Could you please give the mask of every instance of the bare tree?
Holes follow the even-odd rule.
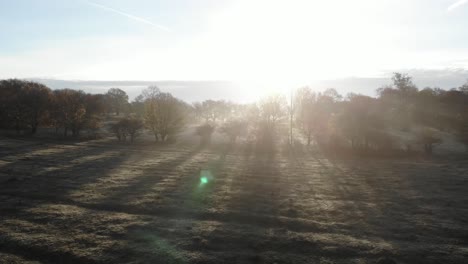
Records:
[[[251,114],[257,116],[253,118],[254,126],[254,132],[257,144],[260,148],[259,150],[263,150],[267,151],[271,149],[274,145],[275,139],[280,129],[280,125],[282,121],[286,118],[287,112],[287,105],[285,97],[277,95],[268,97],[263,100],[255,107],[251,109]]]
[[[135,98],[131,103],[130,106],[132,113],[133,113],[137,116],[143,118],[145,113],[145,107],[143,94],[142,96],[141,94]]]
[[[50,99],[51,92],[49,88],[41,84],[33,82],[27,82],[23,92],[23,103],[25,104],[24,111],[26,111],[26,118],[30,128],[31,128],[31,133],[34,134],[36,133],[38,127],[43,120],[45,116]]]
[[[211,122],[215,123],[219,120],[227,117],[231,111],[232,107],[232,103],[227,102],[223,100],[206,100],[201,103],[194,103],[193,105],[196,115],[204,118],[206,122]]]
[[[136,137],[139,136],[140,133],[143,127],[143,122],[141,121],[142,120],[130,118],[132,119],[127,119],[127,121],[125,123],[126,130],[130,137],[130,141],[133,143]]]
[[[23,81],[16,79],[12,79],[8,80],[2,80],[0,83],[0,102],[2,122],[2,126],[5,128],[15,128],[18,135],[23,127],[24,127],[25,113],[23,110],[24,105],[21,99],[21,90],[24,84]]]
[[[0,102],[0,107],[2,111],[2,124],[8,127],[13,125],[18,133],[24,128],[30,128],[32,134],[35,134],[39,125],[44,122],[46,115],[51,92],[49,88],[39,83],[14,79],[9,80],[4,80],[0,82],[1,97]]]
[[[230,120],[226,122],[220,127],[220,132],[228,136],[230,140],[231,143],[235,143],[238,137],[246,133],[247,129],[247,122],[239,120]]]
[[[130,137],[130,142],[134,143],[134,141],[141,131],[143,127],[143,123],[141,120],[133,118],[124,118],[115,123],[111,125],[110,129],[114,134],[120,142],[121,141],[126,141],[127,137]]]
[[[64,104],[65,102],[64,108],[67,115],[67,125],[71,130],[72,136],[76,137],[79,136],[80,130],[82,129],[86,119],[86,115],[85,96],[84,92],[80,91],[71,90],[66,94]]]
[[[120,113],[128,103],[128,96],[125,91],[122,90],[118,88],[110,88],[106,94],[110,107],[115,111],[116,115],[119,115]]]
[[[418,138],[419,142],[423,145],[425,153],[428,154],[432,154],[434,146],[434,145],[442,143],[442,140],[433,129],[424,129],[419,133]]]
[[[408,130],[410,128],[412,116],[414,111],[414,105],[415,99],[418,93],[418,89],[412,80],[412,77],[406,74],[397,72],[393,74],[392,79],[393,85],[388,86],[380,88],[377,91],[379,97],[382,101],[388,108],[386,111],[390,113],[392,119],[392,123],[396,124],[400,128],[404,130]]]
[[[305,87],[300,89],[296,93],[296,122],[302,134],[306,137],[307,145],[310,145],[313,136],[317,127],[318,117],[317,100],[317,96],[309,87]]]
[[[156,141],[167,141],[169,137],[175,135],[184,126],[187,105],[178,99],[174,97],[169,93],[163,93],[155,86],[151,86],[144,90],[142,94],[145,104],[145,124],[152,132]]]
[[[63,89],[61,90],[55,90],[53,94],[51,116],[56,127],[62,127],[64,131],[64,136],[68,136],[68,131],[71,130],[72,136],[76,137],[79,136],[81,129],[85,127],[86,121],[93,115],[89,114],[87,116],[86,107],[86,94],[82,91],[78,91],[70,89]]]
[[[384,127],[384,121],[379,114],[377,107],[377,99],[367,96],[354,94],[350,94],[348,97],[348,101],[346,101],[342,112],[339,124],[343,134],[350,142],[352,148],[368,149],[373,146],[376,147],[381,147],[383,146],[379,140],[385,136],[381,132]]]
[[[192,104],[193,112],[197,120],[201,119],[202,117],[203,119],[203,108],[202,103],[198,102],[196,102]]]
[[[200,138],[200,144],[202,145],[209,144],[211,141],[211,137],[215,129],[216,128],[212,125],[207,123],[202,125],[201,125],[196,128],[195,134],[199,136]]]

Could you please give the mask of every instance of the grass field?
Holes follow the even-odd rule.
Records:
[[[332,159],[310,150],[256,154],[247,151],[244,146],[211,148],[191,147],[182,145],[160,146],[151,145],[119,146],[104,140],[75,143],[40,142],[33,140],[1,139],[0,147],[0,263],[468,263],[468,160],[440,159]]]

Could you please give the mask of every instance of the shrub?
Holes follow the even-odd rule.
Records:
[[[434,145],[442,143],[442,139],[438,136],[434,130],[430,129],[425,129],[420,132],[418,136],[419,142],[423,145],[424,151],[427,154],[432,154]]]
[[[126,141],[127,137],[130,137],[130,142],[134,142],[135,138],[139,135],[143,127],[143,123],[141,120],[132,118],[125,118],[118,121],[118,122],[111,125],[111,132],[115,134],[115,135],[119,141]]]
[[[228,136],[231,142],[231,143],[235,143],[236,139],[240,136],[246,133],[247,129],[247,123],[243,121],[237,120],[232,120],[222,124],[224,125],[220,128],[220,132]]]
[[[212,125],[208,124],[203,124],[205,125],[198,126],[195,131],[196,135],[200,136],[200,144],[209,144],[211,141],[211,137],[213,133],[215,128]]]

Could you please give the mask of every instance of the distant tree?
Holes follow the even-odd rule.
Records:
[[[459,141],[463,143],[465,146],[466,151],[468,152],[468,119],[467,119],[462,122],[461,121],[460,127],[458,131],[458,137]]]
[[[128,96],[125,91],[122,90],[118,88],[110,88],[106,94],[110,107],[115,111],[116,115],[119,115],[120,113],[128,103]]]
[[[433,129],[425,129],[419,132],[418,138],[419,142],[423,145],[424,150],[426,154],[432,154],[434,146],[434,145],[442,143],[442,140],[436,133]]]
[[[219,120],[219,119],[226,118],[229,113],[230,113],[232,106],[232,104],[223,100],[206,100],[201,103],[194,103],[193,106],[196,114],[204,118],[206,123],[207,122],[215,122]]]
[[[86,94],[84,97],[84,104],[86,109],[86,113],[88,116],[95,115],[99,115],[105,112],[106,110],[106,96],[103,94]]]
[[[128,134],[129,134],[131,142],[134,142],[135,138],[139,135],[141,131],[144,126],[142,121],[138,119],[127,119],[125,126]]]
[[[463,85],[459,87],[459,91],[464,92],[462,93],[468,94],[468,80],[467,82],[463,84]]]
[[[54,90],[52,93],[51,100],[49,108],[49,124],[53,126],[57,135],[59,133],[59,129],[64,128],[64,136],[66,136],[69,128],[65,128],[67,125],[68,114],[64,112],[65,108],[67,93],[69,93],[65,90]]]
[[[319,93],[316,95],[315,112],[315,120],[314,137],[317,143],[321,144],[328,143],[332,143],[336,140],[337,136],[337,132],[334,124],[335,122],[334,120],[336,116],[341,110],[341,96],[334,93]]]
[[[118,141],[121,141],[126,142],[127,132],[120,121],[110,125],[109,130],[114,134]]]
[[[0,81],[0,95],[3,99],[0,99],[0,109],[2,112],[0,116],[2,119],[2,125],[6,127],[14,127],[18,134],[21,129],[27,128],[31,129],[31,133],[35,134],[39,125],[44,122],[47,112],[51,92],[49,88],[39,83],[14,79]]]
[[[183,126],[185,121],[187,105],[178,99],[174,97],[169,93],[163,93],[155,86],[150,86],[142,92],[142,97],[144,98],[145,106],[145,124],[152,132],[156,141],[167,141],[169,137],[175,135]]]
[[[395,72],[392,77],[392,81],[394,85],[403,95],[407,95],[416,93],[418,90],[416,86],[414,84],[412,80],[412,77],[407,74]]]
[[[468,95],[468,81],[465,82],[467,83],[465,83],[457,89],[459,90],[459,91],[467,95]]]
[[[192,104],[193,112],[196,118],[199,119],[203,118],[203,108],[202,103],[198,102],[196,102]]]
[[[139,95],[131,102],[130,106],[131,108],[131,112],[132,112],[137,116],[143,118],[145,113],[145,106],[144,99],[143,95]]]
[[[231,143],[235,143],[238,137],[246,133],[247,129],[247,122],[239,120],[230,120],[226,122],[220,127],[220,132],[228,136],[230,140]]]
[[[96,139],[99,135],[99,130],[100,130],[102,126],[101,119],[98,117],[94,115],[91,117],[89,117],[85,120],[84,127],[86,129],[88,137],[91,138]]]
[[[127,137],[130,137],[130,141],[133,143],[135,139],[139,134],[141,131],[143,127],[143,123],[141,120],[133,118],[124,118],[115,123],[111,125],[110,129],[114,134],[120,142],[121,141],[126,141]]]
[[[22,99],[25,106],[23,111],[26,111],[26,120],[29,125],[32,134],[35,134],[39,125],[44,119],[48,106],[50,100],[50,96],[51,92],[49,88],[41,84],[33,82],[27,82],[22,93],[23,98]]]
[[[408,130],[411,125],[412,117],[414,114],[415,107],[414,105],[416,96],[418,95],[418,89],[412,80],[412,77],[406,74],[397,72],[393,74],[392,79],[393,85],[384,87],[378,89],[377,92],[382,103],[386,108],[386,112],[388,112],[392,120],[392,123],[404,130]]]
[[[342,97],[334,88],[329,88],[325,90],[322,95],[325,97],[329,97],[330,98],[334,101],[339,101],[343,98]]]
[[[69,89],[64,89],[60,90],[54,90],[51,97],[49,115],[50,122],[55,128],[58,133],[59,128],[63,128],[63,134],[66,138],[70,130],[73,137],[79,137],[81,129],[89,129],[94,130],[99,128],[99,120],[98,116],[104,111],[104,97],[101,95],[94,95],[83,93],[85,92]]]
[[[312,91],[309,87],[305,87],[300,89],[296,92],[296,123],[302,133],[306,138],[307,142],[307,145],[310,145],[312,138],[316,131],[317,127],[318,119],[317,98],[317,94]]]
[[[441,113],[441,106],[439,102],[436,88],[434,89],[427,87],[418,92],[418,93],[414,100],[413,123],[429,126],[436,126],[438,122],[438,118]]]
[[[200,139],[200,143],[201,145],[208,144],[211,142],[211,137],[215,129],[216,128],[212,125],[207,123],[197,127],[195,132],[198,137],[199,135]]]
[[[72,136],[77,137],[80,131],[83,127],[85,123],[86,119],[86,115],[85,94],[83,91],[78,91],[70,89],[64,89],[60,90],[55,90],[54,92],[52,110],[51,116],[54,120],[56,127],[62,127],[64,132],[64,136],[68,136],[68,131],[71,130]]]
[[[260,147],[259,150],[270,150],[274,145],[275,138],[281,129],[280,125],[286,117],[287,113],[287,106],[286,99],[281,96],[278,95],[274,96],[270,96],[260,101],[256,107],[252,108],[251,112],[257,116],[253,118],[254,126],[254,130],[253,130],[258,147]]]
[[[259,111],[260,119],[268,124],[268,126],[272,128],[278,125],[279,121],[285,117],[286,113],[287,104],[285,98],[281,96],[278,95],[274,96],[270,96],[263,100],[259,104]]]
[[[22,100],[22,90],[24,86],[24,81],[16,79],[12,79],[8,80],[2,80],[0,83],[0,91],[1,95],[0,98],[1,106],[2,126],[5,128],[14,128],[18,134],[25,126],[26,113],[24,110],[25,105]]]
[[[344,107],[339,124],[342,133],[350,142],[352,148],[368,149],[372,147],[383,147],[382,138],[390,138],[381,131],[384,127],[384,120],[379,116],[376,108],[378,103],[377,99],[368,96],[353,94],[348,95],[348,101],[345,102]]]

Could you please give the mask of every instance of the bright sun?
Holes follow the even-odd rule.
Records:
[[[205,66],[222,79],[232,79],[256,84],[258,88],[272,92],[281,87],[296,86],[317,78],[324,79],[340,77],[346,72],[350,75],[358,74],[368,66],[372,66],[374,55],[378,51],[375,44],[379,36],[368,34],[376,29],[367,23],[368,18],[358,14],[362,8],[373,8],[372,1],[313,1],[237,1],[212,18],[211,28],[200,38],[194,44],[195,49],[207,51],[201,53],[205,57],[198,60],[204,63],[212,63],[214,67]]]
[[[376,23],[386,10],[385,3],[391,1],[354,0],[315,1],[311,0],[254,0],[235,0],[219,7],[206,16],[203,26],[195,34],[179,35],[174,32],[155,36],[148,34],[141,38],[116,39],[110,48],[108,44],[98,50],[103,50],[101,63],[86,64],[85,69],[62,75],[69,78],[79,79],[83,76],[94,76],[98,79],[116,79],[115,76],[136,80],[227,80],[239,82],[250,99],[267,94],[282,92],[308,84],[313,81],[355,76],[363,77],[379,75],[376,69],[392,69],[396,65],[403,65],[401,52],[394,56],[398,46],[392,38],[391,29]],[[121,54],[118,60],[112,56],[116,53]],[[166,44],[163,39],[171,39]]]

